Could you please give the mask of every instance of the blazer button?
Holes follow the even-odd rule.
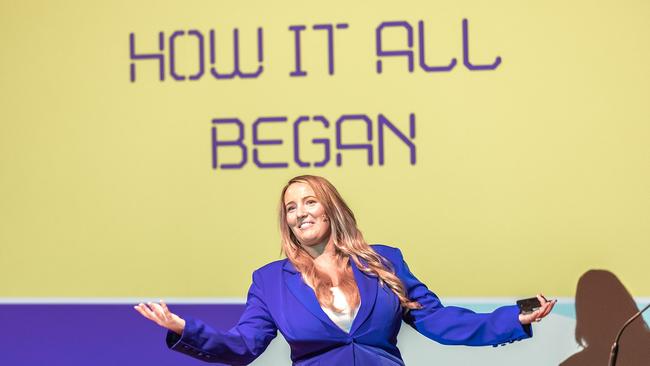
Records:
[[[183,349],[187,349],[186,350],[190,348],[189,346],[185,345],[184,344]]]
[[[203,353],[200,352],[196,355],[200,357],[203,356]]]

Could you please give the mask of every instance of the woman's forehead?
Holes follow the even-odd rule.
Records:
[[[297,182],[290,185],[285,192],[284,199],[285,203],[298,199],[309,196],[315,196],[314,192],[310,185],[306,183],[301,182]]]

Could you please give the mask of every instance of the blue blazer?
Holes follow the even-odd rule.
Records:
[[[381,245],[372,245],[374,250],[392,263],[397,276],[404,282],[409,298],[420,303],[423,308],[403,313],[397,296],[386,286],[381,286],[376,277],[365,275],[351,260],[354,276],[360,292],[361,304],[349,333],[342,330],[324,313],[312,289],[304,283],[301,275],[287,259],[270,263],[254,272],[245,310],[236,326],[227,331],[214,330],[199,320],[187,318],[185,328],[181,336],[169,331],[166,339],[168,347],[204,361],[234,365],[247,365],[263,352],[279,330],[290,345],[293,366],[339,365],[359,365],[404,366],[397,344],[397,333],[403,321],[425,336],[442,344],[479,346],[484,345],[495,345],[531,337],[531,326],[521,326],[518,320],[518,307],[506,306],[487,314],[478,314],[464,308],[442,305],[438,297],[411,273],[399,249]]]

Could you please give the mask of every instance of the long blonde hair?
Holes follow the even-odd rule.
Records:
[[[348,263],[351,258],[359,269],[367,274],[378,278],[381,285],[387,285],[395,294],[398,298],[402,307],[406,310],[422,308],[419,303],[411,300],[407,297],[404,285],[396,275],[390,262],[374,251],[365,240],[361,232],[358,228],[354,214],[335,188],[329,181],[322,177],[310,175],[303,175],[292,178],[281,191],[279,211],[279,222],[283,252],[295,267],[314,288],[319,303],[323,306],[338,311],[333,305],[333,296],[330,289],[333,285],[330,277],[316,268],[312,258],[300,244],[287,223],[287,215],[284,203],[284,198],[287,188],[293,183],[307,183],[313,190],[316,197],[324,207],[325,213],[330,222],[330,239],[334,245],[339,267],[339,287],[344,294],[352,308],[356,307],[360,301],[358,289],[356,285],[351,267]]]

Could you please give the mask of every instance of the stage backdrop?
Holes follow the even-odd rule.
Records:
[[[459,1],[375,2],[207,1],[65,1],[56,3],[30,0],[0,5],[0,300],[6,303],[128,303],[142,299],[167,298],[183,303],[237,303],[243,299],[253,270],[281,257],[277,221],[280,188],[291,177],[302,174],[324,175],[335,184],[354,211],[367,241],[401,247],[413,272],[442,298],[482,310],[539,292],[565,301],[529,344],[504,347],[493,363],[519,362],[503,355],[523,349],[558,362],[575,352],[573,298],[578,278],[591,267],[613,271],[642,305],[650,295],[647,266],[650,255],[650,107],[650,30],[648,1]],[[421,339],[414,335],[405,358],[428,360],[451,351],[474,358],[479,350],[413,347]],[[5,305],[4,318],[40,307]],[[2,331],[3,343],[20,341]],[[124,319],[124,327],[146,320]]]

